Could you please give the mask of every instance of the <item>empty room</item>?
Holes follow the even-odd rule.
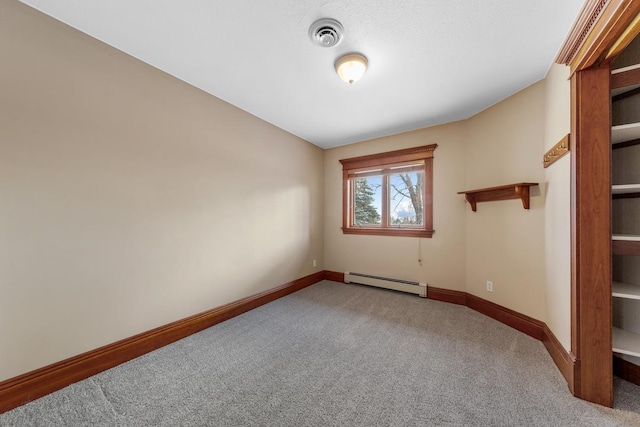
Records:
[[[438,426],[565,426],[640,425],[640,6],[639,0],[520,0],[296,1],[0,0],[0,426],[266,426]]]

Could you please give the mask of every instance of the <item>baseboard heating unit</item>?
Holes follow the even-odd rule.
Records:
[[[419,295],[421,297],[426,298],[427,294],[427,287],[426,283],[423,283],[398,279],[388,278],[352,272],[344,272],[344,283],[350,283],[361,284],[400,291]]]

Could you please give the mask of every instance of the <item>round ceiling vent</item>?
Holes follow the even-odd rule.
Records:
[[[333,19],[323,18],[313,23],[309,30],[309,35],[312,41],[319,46],[324,47],[331,47],[337,45],[341,40],[343,36],[343,27],[339,22]]]

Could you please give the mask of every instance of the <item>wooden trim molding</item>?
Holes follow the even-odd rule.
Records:
[[[342,225],[341,229],[343,234],[431,238],[434,232],[433,227],[433,152],[437,148],[437,144],[423,146],[374,154],[339,160],[343,169]],[[413,193],[410,198],[411,202],[415,205],[417,201],[422,204],[422,225],[395,225],[391,223],[391,211],[389,193],[391,187],[390,176],[399,173],[405,173],[395,167],[403,167],[405,171],[422,172],[422,187],[419,193],[414,185],[408,190]],[[381,201],[380,224],[357,225],[355,212],[356,201],[355,188],[358,178],[377,176],[381,177]]]
[[[388,164],[407,162],[429,158],[433,158],[433,151],[437,148],[437,144],[431,144],[429,145],[374,154],[339,160],[342,165],[344,170],[348,170],[357,169]]]
[[[584,44],[588,35],[591,31],[608,0],[587,0],[584,5],[566,39],[556,60],[557,63],[570,64],[576,56],[579,50]]]
[[[610,154],[611,150],[610,87],[610,70],[608,65],[579,70],[571,76],[571,152],[571,263],[572,287],[571,291],[572,351],[576,358],[573,390],[575,396],[588,401],[610,407],[613,403],[611,304],[611,178]]]
[[[568,352],[560,342],[548,326],[544,323],[542,334],[542,341],[551,357],[565,379],[572,393],[574,392],[572,388],[574,381],[575,357]]]
[[[344,283],[344,272],[325,271],[325,275],[324,279],[327,280]]]
[[[467,302],[467,293],[465,292],[428,286],[427,289],[427,298],[433,300],[466,306]]]
[[[4,381],[0,383],[0,414],[60,389],[157,349],[246,312],[314,284],[327,278],[327,272],[321,271],[277,287],[230,303],[222,306],[151,330],[88,352]]]
[[[532,337],[538,340],[542,341],[544,323],[540,321],[489,301],[471,294],[467,294],[467,306],[472,309],[481,313]]]
[[[640,386],[640,366],[633,363],[627,361],[619,357],[613,356],[613,371],[615,375],[627,381],[635,384]]]
[[[545,169],[554,163],[570,151],[569,144],[570,134],[568,134],[563,138],[544,154],[543,159],[543,163]]]
[[[588,0],[581,11],[561,49],[556,62],[562,64],[570,65],[572,73],[594,66],[598,66],[612,61],[617,54],[627,46],[640,31],[640,27],[635,19],[640,11],[640,2],[633,0]]]

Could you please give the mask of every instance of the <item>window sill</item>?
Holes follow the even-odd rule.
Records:
[[[406,228],[399,228],[395,229],[389,228],[384,229],[380,228],[375,228],[353,227],[351,228],[342,228],[343,234],[367,235],[388,236],[416,237],[427,238],[431,238],[435,230],[414,229]]]

